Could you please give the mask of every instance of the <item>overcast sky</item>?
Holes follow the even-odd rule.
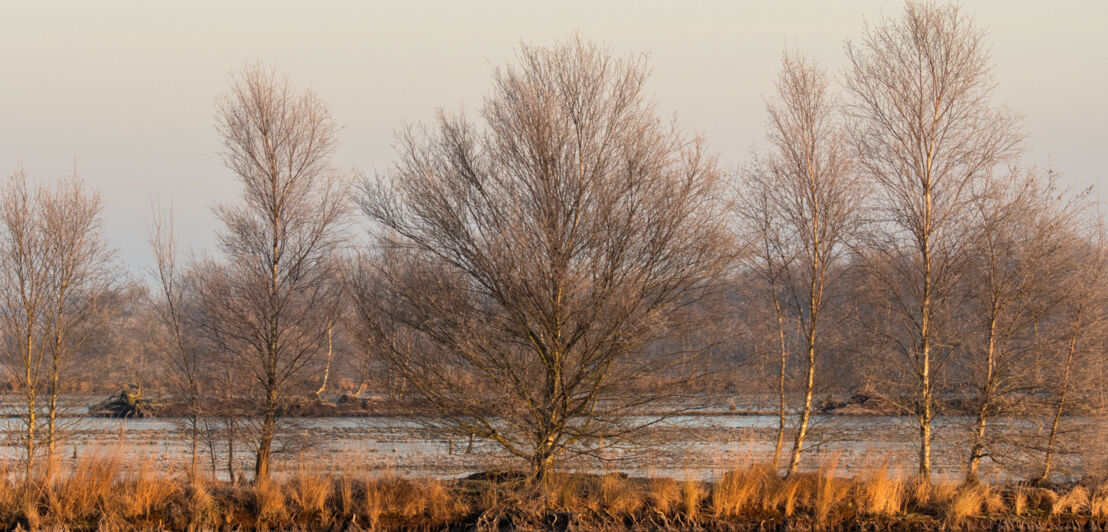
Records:
[[[317,91],[342,127],[336,166],[386,172],[394,159],[393,134],[402,124],[428,120],[436,107],[477,109],[489,88],[492,67],[511,61],[518,42],[549,44],[578,31],[586,38],[607,42],[618,53],[647,52],[653,72],[648,88],[663,113],[675,115],[684,128],[703,134],[726,167],[741,163],[764,144],[764,106],[785,47],[801,50],[837,74],[844,64],[843,42],[860,36],[864,24],[902,11],[899,2],[702,1],[520,2],[370,2],[236,1],[136,2],[5,2],[0,16],[0,173],[6,176],[20,163],[33,179],[53,179],[70,173],[75,163],[82,178],[103,194],[108,235],[121,258],[136,275],[150,263],[146,232],[151,202],[172,203],[183,245],[211,252],[217,225],[209,209],[214,203],[238,200],[237,183],[219,161],[219,141],[213,127],[213,99],[227,88],[228,71],[256,58],[286,70],[296,85]],[[973,1],[964,7],[988,33],[998,88],[995,99],[1024,115],[1028,134],[1026,162],[1059,170],[1071,186],[1103,185],[1108,134],[1108,32],[1108,1],[1049,2]]]

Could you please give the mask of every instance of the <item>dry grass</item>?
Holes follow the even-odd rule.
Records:
[[[1029,502],[1029,498],[1028,489],[1021,487],[1014,489],[1012,506],[1013,512],[1017,517],[1025,515],[1027,513]]]
[[[1084,487],[1079,485],[1073,487],[1070,491],[1054,500],[1051,506],[1050,514],[1079,514],[1089,507],[1090,501],[1090,496],[1089,491]]]
[[[1020,486],[997,489],[986,486],[928,485],[903,482],[882,466],[854,478],[838,475],[833,460],[816,472],[799,474],[783,479],[765,465],[751,464],[724,473],[716,483],[689,477],[682,481],[666,478],[634,478],[619,474],[554,474],[540,487],[531,487],[512,476],[469,480],[410,479],[388,474],[367,478],[332,472],[316,472],[306,466],[266,483],[240,485],[161,472],[150,462],[129,461],[120,453],[104,453],[77,461],[48,478],[28,483],[16,472],[0,467],[0,528],[7,529],[326,529],[377,530],[458,528],[545,529],[555,520],[576,529],[659,528],[739,528],[758,523],[779,523],[800,528],[833,528],[861,522],[908,523],[917,528],[957,528],[1006,518],[1046,526],[1054,516],[1108,521],[1108,485],[1069,488],[1060,496],[1049,489]]]
[[[885,461],[878,469],[870,472],[862,478],[856,489],[855,502],[861,513],[868,515],[886,517],[900,514],[904,507],[907,495],[905,485],[901,480],[890,475]]]
[[[771,512],[780,512],[785,518],[791,518],[800,506],[809,504],[807,500],[801,500],[807,492],[811,491],[809,487],[811,481],[810,477],[795,475],[787,479],[777,482],[772,482],[772,491],[764,497],[762,509]]]
[[[617,519],[623,519],[636,514],[645,506],[645,497],[635,484],[629,481],[625,475],[610,473],[601,476],[599,482],[599,499],[602,505],[601,510],[608,515]]]
[[[334,487],[333,476],[324,476],[315,474],[302,464],[291,483],[292,491],[290,499],[300,520],[316,520],[323,525],[328,527],[331,523],[331,509],[329,503]]]
[[[986,489],[984,496],[984,510],[987,514],[994,515],[999,515],[1004,514],[1007,510],[1007,505],[1005,504],[1003,494],[998,490]]]
[[[1090,515],[1095,518],[1108,520],[1108,483],[1104,483],[1097,488],[1090,500]]]
[[[683,509],[686,517],[690,520],[694,520],[698,517],[700,508],[705,497],[706,490],[703,487],[702,483],[691,479],[688,479],[681,484],[681,497]]]
[[[741,516],[758,508],[764,497],[766,484],[770,477],[777,477],[770,467],[763,465],[755,465],[726,472],[716,484],[711,496],[711,507],[715,517],[724,518]]]
[[[830,522],[833,509],[845,500],[850,488],[850,482],[835,477],[837,466],[837,456],[820,466],[813,512],[816,522],[820,524],[826,524]]]
[[[656,512],[663,516],[669,516],[675,513],[679,508],[681,504],[685,503],[684,497],[684,491],[681,485],[674,479],[654,477],[650,481],[649,491],[647,495],[647,501],[650,507]]]
[[[966,486],[955,491],[946,504],[945,519],[948,524],[954,527],[960,526],[966,519],[980,515],[988,492],[988,487],[976,485],[974,486]]]

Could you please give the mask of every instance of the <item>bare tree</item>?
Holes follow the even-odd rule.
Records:
[[[170,366],[176,377],[175,381],[178,395],[183,396],[187,405],[186,415],[190,437],[190,478],[195,479],[198,472],[198,456],[201,433],[202,403],[201,386],[204,379],[204,372],[202,351],[191,338],[191,328],[189,306],[197,303],[187,298],[188,279],[185,272],[179,271],[177,259],[177,242],[173,227],[172,212],[167,220],[156,212],[150,231],[149,241],[155,258],[155,273],[158,283],[158,292],[152,306],[166,331],[164,349],[169,355]]]
[[[495,90],[482,107],[483,128],[459,117],[440,116],[435,132],[411,131],[400,140],[403,158],[388,183],[368,184],[361,205],[368,216],[385,228],[381,267],[355,290],[361,315],[377,337],[380,355],[442,414],[441,430],[489,439],[530,464],[532,481],[541,481],[565,452],[587,453],[622,442],[638,428],[642,407],[667,397],[676,401],[660,406],[677,409],[692,391],[679,385],[697,372],[698,339],[686,336],[691,304],[704,298],[729,259],[729,245],[717,197],[720,173],[700,145],[662,123],[642,94],[647,69],[641,58],[615,59],[605,49],[577,39],[549,48],[521,47],[518,66],[496,71]]]
[[[785,242],[795,260],[782,268],[783,286],[802,340],[804,371],[803,383],[804,389],[793,447],[787,471],[791,474],[797,471],[810,419],[818,353],[822,348],[824,322],[821,317],[835,278],[835,263],[841,256],[848,238],[857,225],[859,193],[838,114],[838,104],[829,92],[826,74],[815,65],[800,57],[786,55],[782,62],[782,71],[777,82],[778,101],[769,104],[770,138],[776,149],[766,164],[767,189],[778,222],[783,228]]]
[[[50,464],[54,457],[59,434],[59,395],[63,390],[65,374],[96,324],[100,299],[112,286],[112,254],[102,233],[100,200],[98,194],[89,194],[75,177],[59,181],[54,187],[42,186],[30,188],[23,170],[17,170],[3,195],[3,232],[2,251],[4,266],[3,305],[4,351],[8,369],[15,375],[24,401],[24,446],[28,479],[33,474],[41,410],[45,408],[45,450]]]
[[[1096,224],[1078,234],[1084,237],[1084,242],[1077,243],[1071,255],[1075,263],[1068,276],[1058,283],[1058,288],[1064,291],[1060,305],[1061,325],[1063,329],[1060,344],[1062,348],[1058,357],[1059,377],[1058,382],[1052,382],[1051,421],[1047,436],[1039,482],[1047,482],[1052,472],[1053,462],[1058,450],[1063,418],[1069,403],[1075,377],[1081,370],[1079,363],[1091,354],[1098,355],[1103,344],[1095,341],[1103,338],[1104,309],[1106,296],[1104,282],[1106,269],[1108,265],[1108,250],[1105,245],[1103,224],[1098,219]]]
[[[772,317],[773,340],[769,342],[754,341],[756,345],[771,344],[776,352],[776,389],[778,400],[778,422],[772,464],[774,470],[778,470],[787,424],[788,401],[787,396],[787,374],[789,355],[786,332],[786,310],[782,303],[782,297],[784,271],[790,268],[794,258],[787,249],[781,233],[782,229],[772,198],[774,193],[772,180],[766,179],[769,171],[758,164],[740,174],[740,186],[737,192],[736,212],[739,219],[739,231],[743,242],[752,252],[744,254],[744,267],[759,278],[773,310]],[[750,320],[749,313],[743,317]]]
[[[216,213],[226,227],[218,239],[226,262],[207,271],[198,291],[205,310],[204,329],[217,347],[253,373],[254,381],[249,390],[260,405],[261,424],[255,459],[255,480],[268,478],[273,442],[283,405],[304,383],[298,379],[305,365],[325,348],[327,324],[333,319],[338,300],[334,254],[341,241],[342,221],[348,202],[348,189],[344,176],[330,166],[329,159],[334,147],[336,126],[323,103],[310,90],[299,94],[275,71],[258,66],[248,66],[233,77],[230,93],[218,100],[217,127],[223,139],[225,161],[243,186],[243,202],[216,207]]]
[[[936,368],[949,351],[950,341],[942,329],[946,304],[958,275],[972,181],[983,177],[1016,154],[1021,139],[1014,116],[991,106],[988,98],[994,86],[982,34],[956,6],[909,2],[901,19],[885,19],[878,27],[868,27],[861,43],[846,45],[850,63],[845,82],[854,99],[848,108],[859,163],[874,185],[879,222],[873,228],[881,250],[880,262],[889,269],[884,278],[891,309],[899,315],[904,328],[896,344],[914,383],[915,399],[911,409],[918,421],[920,438],[919,473],[922,479],[930,480],[933,406]]]
[[[47,390],[47,449],[50,457],[54,457],[58,435],[59,395],[62,391],[61,380],[63,370],[73,362],[73,356],[79,352],[96,325],[97,315],[102,312],[100,299],[111,290],[118,276],[113,264],[114,255],[103,234],[102,207],[99,194],[86,191],[80,182],[75,177],[58,182],[54,188],[44,190],[41,195],[42,228],[45,232],[45,244],[49,249],[50,291],[49,342],[50,366]]]
[[[0,271],[3,281],[0,315],[4,334],[3,351],[5,367],[16,384],[22,403],[21,420],[23,424],[22,444],[25,455],[26,479],[32,478],[39,441],[38,435],[40,402],[50,376],[48,366],[48,332],[46,323],[50,315],[50,269],[49,248],[41,224],[41,207],[34,189],[29,188],[25,172],[18,168],[7,184],[0,204],[3,227],[0,244],[2,267]]]
[[[1066,251],[1076,249],[1074,221],[1080,217],[1087,206],[1082,196],[1070,197],[1059,193],[1054,184],[1036,172],[1029,172],[1022,176],[1011,177],[1005,174],[984,181],[973,202],[978,221],[969,255],[964,282],[967,299],[966,321],[970,326],[962,347],[967,357],[969,388],[974,392],[972,400],[974,423],[966,473],[966,483],[977,483],[980,460],[991,455],[986,430],[990,418],[1008,413],[1034,391],[1032,375],[1038,368],[1051,342],[1049,335],[1039,333],[1061,301],[1063,281],[1071,264]]]

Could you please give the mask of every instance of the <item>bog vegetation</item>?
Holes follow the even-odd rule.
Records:
[[[216,125],[226,165],[241,187],[240,199],[213,207],[222,226],[215,255],[181,257],[170,212],[152,213],[150,241],[156,265],[147,279],[127,279],[106,242],[100,197],[74,177],[39,185],[18,168],[0,195],[0,357],[12,420],[0,501],[0,526],[88,528],[644,528],[752,526],[760,522],[819,527],[865,522],[904,527],[1081,526],[1108,522],[1108,485],[1094,464],[1059,475],[1059,457],[1102,445],[1103,436],[1074,430],[1072,419],[1104,416],[1106,258],[1102,222],[1090,191],[1063,189],[1052,172],[1021,163],[1023,123],[994,99],[986,36],[957,5],[907,2],[899,15],[880,20],[846,44],[846,69],[836,76],[795,50],[784,53],[774,95],[767,99],[768,149],[730,171],[695,136],[659,116],[645,89],[649,71],[644,56],[621,56],[576,36],[549,47],[521,45],[515,63],[495,69],[490,93],[474,113],[440,111],[435,121],[401,131],[396,165],[373,177],[339,170],[329,161],[340,133],[323,100],[265,65],[246,64],[216,103]],[[447,480],[363,475],[304,459],[288,474],[274,474],[284,416],[329,412],[329,396],[354,400],[370,396],[446,436],[493,443],[518,469]],[[778,419],[771,460],[739,464],[711,481],[568,472],[558,466],[570,456],[605,472],[610,451],[642,448],[641,430],[667,417],[713,407],[745,394]],[[184,420],[188,468],[156,472],[117,453],[87,453],[62,465],[61,447],[85,413],[67,410],[66,394],[115,392],[126,386],[119,415],[166,415]],[[807,457],[813,414],[849,397],[845,410],[910,417],[918,430],[918,466],[906,477],[879,464],[851,478]],[[966,418],[963,478],[933,479],[932,448],[945,413]],[[1036,473],[1022,483],[995,487],[981,482],[982,463],[1008,461],[1015,449]],[[995,423],[1016,418],[1043,420],[1038,429],[1011,440]],[[252,475],[235,470],[236,443],[254,458]]]

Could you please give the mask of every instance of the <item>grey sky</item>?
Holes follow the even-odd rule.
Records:
[[[326,101],[343,129],[336,165],[370,172],[387,170],[393,158],[393,132],[403,124],[428,119],[436,107],[477,109],[488,89],[492,67],[509,61],[519,41],[547,44],[579,31],[583,36],[608,43],[617,53],[648,52],[653,73],[649,87],[664,114],[674,113],[686,129],[702,133],[727,167],[742,162],[764,142],[764,97],[769,94],[785,46],[806,52],[836,73],[843,67],[843,41],[860,36],[864,21],[901,13],[900,2],[701,1],[537,2],[346,2],[198,1],[181,2],[4,2],[0,18],[0,172],[7,176],[20,162],[33,178],[52,179],[67,174],[76,162],[81,177],[104,194],[108,233],[121,258],[133,271],[150,263],[145,233],[152,200],[173,205],[183,245],[210,250],[217,225],[208,208],[216,202],[237,200],[237,184],[220,163],[213,123],[213,99],[226,88],[228,71],[253,58],[271,62],[286,71],[298,86],[311,87]],[[970,3],[964,7],[990,35],[999,101],[1024,115],[1029,133],[1026,162],[1063,171],[1066,185],[1098,185],[1107,173],[1100,157],[1108,134],[1108,32],[1108,1],[1035,2],[990,1]]]

